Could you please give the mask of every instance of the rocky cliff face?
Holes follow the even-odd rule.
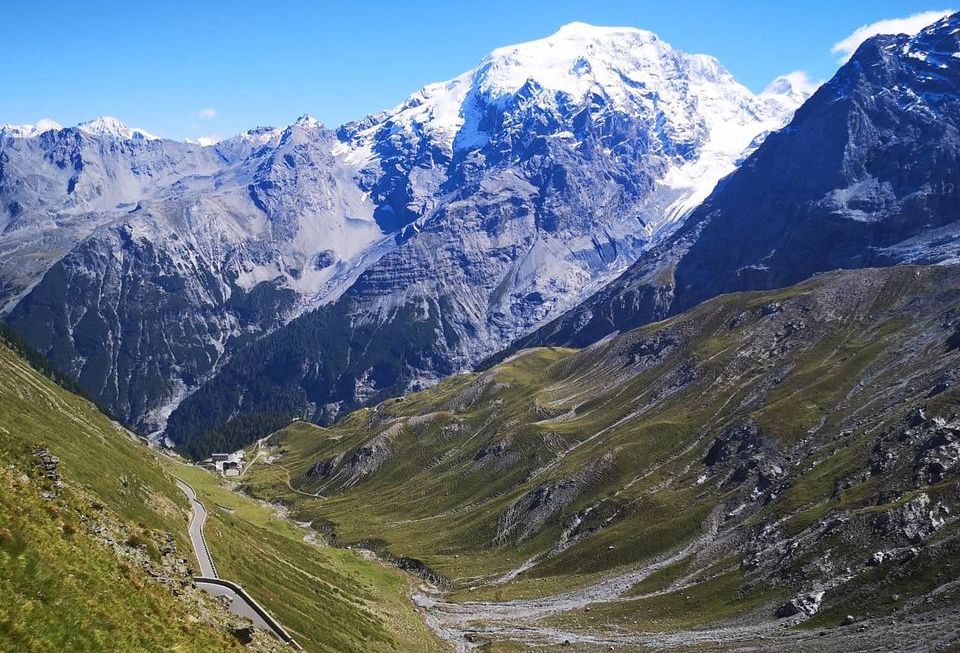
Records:
[[[615,282],[560,319],[517,344],[549,343],[585,344],[611,333],[664,317],[723,292],[784,286],[825,270],[906,263],[955,262],[960,246],[960,191],[957,187],[960,115],[960,44],[957,37],[960,15],[952,15],[914,36],[878,36],[864,43],[848,63],[798,111],[789,126],[772,136],[698,208],[674,235],[644,255]]]
[[[376,180],[368,189],[396,224],[409,224],[401,233],[402,244],[363,276],[353,294],[379,317],[402,306],[451,305],[446,317],[460,344],[445,354],[460,368],[568,307],[612,278],[658,238],[663,237],[768,130],[776,129],[804,97],[788,84],[758,98],[742,88],[714,58],[677,52],[649,32],[572,24],[545,40],[496,50],[475,69],[448,83],[427,87],[389,115],[344,129],[346,158],[364,160],[364,171]]]
[[[170,407],[212,370],[233,345],[277,326],[348,279],[353,260],[384,235],[372,220],[372,207],[345,172],[333,166],[331,134],[307,118],[283,130],[257,130],[213,147],[129,137],[126,132],[92,133],[83,128],[48,130],[32,138],[3,137],[0,153],[0,192],[6,197],[0,266],[4,279],[4,298],[11,306],[8,321],[116,416],[148,432],[162,425]]]
[[[213,146],[174,143],[106,118],[66,130],[54,124],[8,127],[0,131],[0,280],[10,322],[120,417],[146,431],[158,430],[179,400],[215,373],[241,344],[315,308],[324,307],[290,332],[296,348],[287,358],[307,361],[289,368],[281,384],[303,386],[297,409],[319,419],[388,391],[428,383],[472,364],[570,307],[624,270],[649,246],[677,227],[683,216],[769,132],[781,126],[806,95],[784,78],[760,96],[747,91],[712,57],[678,52],[649,32],[572,24],[547,39],[496,50],[472,70],[451,81],[427,86],[396,108],[330,131],[306,117],[285,129],[258,129]],[[223,396],[230,417],[240,409],[238,380]],[[334,314],[345,327],[321,328]],[[244,407],[264,403],[248,392]],[[386,334],[409,345],[378,342]]]

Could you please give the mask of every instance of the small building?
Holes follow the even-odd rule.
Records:
[[[221,470],[224,476],[229,477],[238,477],[241,471],[241,466],[240,462],[230,461],[223,462]]]
[[[230,477],[235,477],[239,475],[243,465],[243,450],[229,454],[223,453],[216,453],[212,454],[211,459],[216,470],[224,475]]]

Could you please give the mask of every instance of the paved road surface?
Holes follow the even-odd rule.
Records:
[[[189,535],[193,546],[200,570],[200,576],[218,578],[217,573],[205,542],[203,534],[203,526],[207,517],[207,512],[204,506],[198,499],[192,487],[179,479],[176,479],[178,486],[186,494],[192,505],[193,513],[189,528]]]
[[[256,627],[270,631],[283,641],[291,642],[296,649],[301,650],[278,623],[271,624],[264,617],[263,609],[254,606],[253,601],[230,587],[197,578],[196,585],[213,596],[224,596],[230,599],[229,610],[234,614],[250,619]],[[175,479],[181,490],[186,494],[192,505],[193,513],[188,531],[200,569],[201,576],[210,579],[219,579],[203,535],[203,528],[207,515],[206,507],[199,501],[193,488],[179,479]]]
[[[211,595],[219,597],[224,595],[230,599],[229,610],[236,615],[248,618],[252,621],[255,627],[274,632],[279,635],[247,601],[240,595],[236,593],[233,589],[216,584],[197,580],[196,585]]]

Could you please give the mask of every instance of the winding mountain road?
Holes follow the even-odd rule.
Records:
[[[219,578],[203,534],[203,527],[207,517],[207,511],[191,486],[177,477],[176,483],[188,498],[193,509],[193,513],[188,531],[199,567],[201,576],[195,578],[196,585],[211,595],[218,597],[226,597],[230,600],[228,608],[233,614],[250,619],[255,627],[271,632],[282,641],[289,643],[297,650],[302,650],[299,646],[277,621],[273,618],[236,583]]]
[[[193,512],[188,531],[195,553],[199,567],[201,577],[218,578],[218,576],[203,535],[203,527],[207,517],[207,512],[205,507],[199,500],[193,488],[182,480],[176,479],[177,484],[190,500]]]

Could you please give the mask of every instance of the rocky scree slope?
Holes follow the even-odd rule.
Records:
[[[647,31],[572,24],[543,40],[495,50],[472,70],[449,82],[427,86],[398,107],[330,131],[306,117],[285,129],[258,129],[209,147],[157,139],[108,118],[67,130],[51,124],[0,129],[0,292],[10,323],[119,418],[145,432],[162,430],[172,409],[247,341],[352,290],[314,322],[347,321],[347,334],[329,332],[299,346],[305,369],[292,368],[290,382],[305,386],[296,406],[319,420],[380,395],[460,371],[571,306],[625,269],[652,242],[668,231],[768,133],[782,126],[806,94],[785,78],[759,96],[742,87],[714,58],[678,52]],[[410,352],[361,355],[379,346],[366,342],[366,332],[422,333]],[[170,432],[181,443],[226,421],[220,414],[202,424],[179,418]],[[220,390],[227,417],[260,407],[256,390],[247,393],[252,408]],[[310,369],[321,354],[336,385]],[[349,360],[322,350],[330,348],[351,353]]]
[[[307,118],[283,130],[256,130],[209,148],[163,140],[130,139],[120,134],[89,133],[81,127],[46,131],[32,138],[0,138],[0,190],[6,215],[0,210],[0,271],[11,310],[5,319],[112,414],[147,433],[162,426],[171,405],[209,374],[233,344],[281,325],[308,299],[336,289],[336,261],[348,261],[382,234],[371,216],[373,208],[344,172],[334,166],[332,135]],[[331,264],[314,265],[322,254]]]
[[[582,346],[615,331],[628,329],[683,310],[719,293],[786,286],[824,270],[910,263],[952,262],[957,260],[960,189],[957,185],[960,117],[960,13],[938,21],[915,36],[880,36],[867,40],[831,80],[820,88],[784,129],[770,137],[694,211],[681,229],[643,256],[616,281],[567,314],[517,343],[515,348],[549,343]]]
[[[246,476],[251,493],[290,505],[292,513],[339,542],[415,559],[455,591],[440,609],[453,621],[452,632],[476,632],[495,640],[507,632],[551,641],[587,632],[638,643],[642,632],[737,624],[778,632],[783,623],[836,628],[849,616],[904,624],[917,613],[950,622],[960,600],[954,569],[960,562],[960,439],[957,364],[960,353],[960,268],[899,267],[831,273],[779,291],[724,295],[676,317],[596,343],[582,351],[548,348],[525,351],[486,372],[448,379],[432,389],[357,411],[329,429],[298,423],[271,437],[269,464],[260,464]]]

